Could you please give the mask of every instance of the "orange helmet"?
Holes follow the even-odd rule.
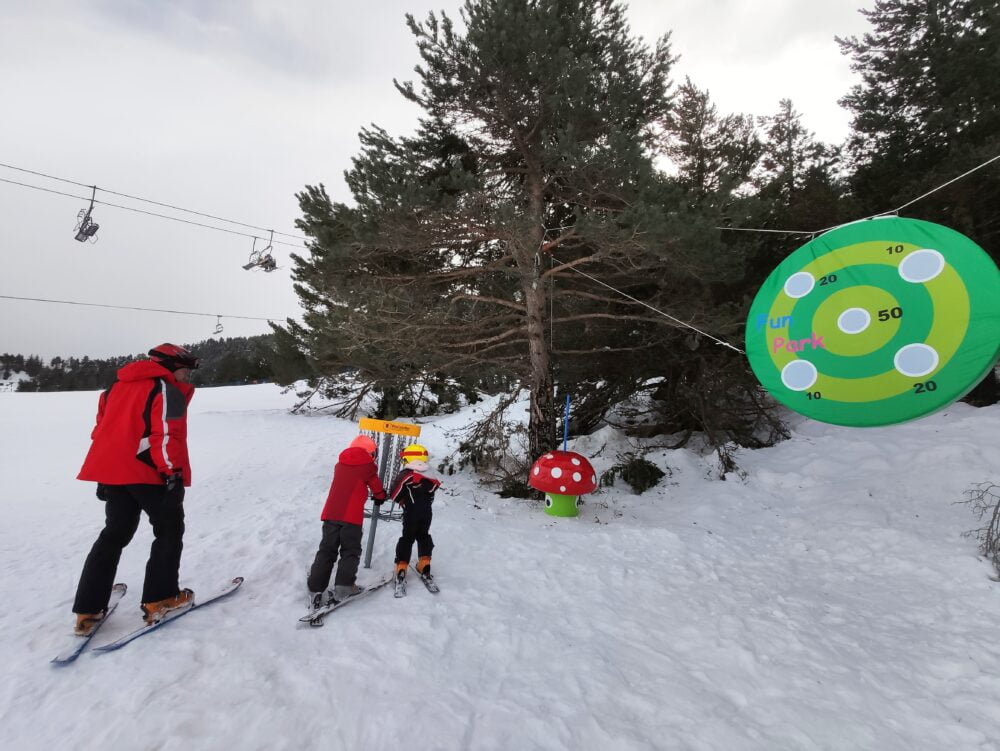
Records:
[[[374,457],[377,452],[377,445],[373,439],[365,435],[359,435],[350,442],[349,446],[361,448]]]

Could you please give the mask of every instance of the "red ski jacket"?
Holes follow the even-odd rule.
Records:
[[[403,469],[397,479],[394,487],[390,494],[390,498],[398,503],[404,509],[404,517],[427,517],[431,515],[434,496],[441,482],[429,472],[425,463],[412,462],[410,467]]]
[[[114,485],[133,484],[163,484],[161,475],[181,472],[185,486],[191,485],[191,470],[188,457],[186,411],[195,387],[176,380],[173,373],[151,359],[131,363],[118,370],[118,380],[100,395],[96,425],[91,434],[92,444],[77,479]]]
[[[335,466],[333,478],[321,516],[322,521],[338,521],[361,525],[363,521],[363,510],[370,489],[375,500],[384,500],[386,496],[385,491],[378,476],[376,466],[370,454],[360,447],[351,447],[342,451]]]

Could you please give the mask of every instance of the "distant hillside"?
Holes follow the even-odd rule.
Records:
[[[0,374],[0,392],[13,392],[19,390],[19,386],[22,381],[31,381],[30,377],[23,371],[11,371],[4,369]]]
[[[0,391],[72,391],[104,389],[114,382],[118,370],[129,362],[146,357],[144,352],[101,359],[55,357],[46,363],[38,355],[0,354]],[[233,385],[273,381],[275,357],[272,334],[253,337],[236,337],[211,339],[185,346],[201,358],[201,367],[195,372],[194,383],[200,386]]]

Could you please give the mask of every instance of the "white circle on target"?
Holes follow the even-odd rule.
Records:
[[[909,254],[899,264],[898,271],[901,277],[906,281],[913,283],[924,283],[936,277],[944,268],[946,263],[943,255],[938,251],[931,249],[920,249]]]
[[[939,357],[935,349],[925,344],[917,343],[904,346],[894,356],[894,368],[904,375],[911,377],[922,377],[932,372],[938,367]]]
[[[818,372],[816,368],[812,363],[805,360],[795,360],[785,365],[781,372],[781,379],[784,385],[791,390],[796,391],[803,391],[811,387],[816,381],[818,377]]]
[[[837,324],[841,331],[848,334],[855,334],[860,333],[866,329],[870,325],[871,319],[870,315],[867,310],[855,307],[843,311],[838,318]]]
[[[800,298],[810,293],[814,287],[815,283],[815,279],[809,272],[801,271],[790,276],[786,281],[784,285],[784,291],[790,298]]]

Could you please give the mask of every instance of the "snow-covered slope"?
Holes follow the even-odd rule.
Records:
[[[67,669],[49,667],[71,628],[70,607],[80,567],[104,517],[91,485],[73,479],[89,443],[97,393],[0,393],[2,509],[0,532],[0,652],[7,679],[0,684],[0,724],[4,748],[30,749],[683,749],[730,751],[737,749],[997,749],[1000,732],[1000,590],[964,532],[978,524],[966,506],[956,503],[974,481],[1000,481],[1000,408],[974,409],[961,404],[913,424],[861,431],[800,421],[791,441],[736,456],[748,479],[714,480],[714,461],[685,450],[651,456],[673,474],[641,497],[623,485],[589,496],[579,519],[556,519],[529,502],[497,498],[465,475],[447,477],[436,504],[434,569],[443,593],[435,597],[414,582],[402,601],[385,591],[335,613],[321,630],[302,627],[304,576],[320,537],[319,515],[336,455],[357,429],[336,418],[291,416],[285,411],[292,398],[267,385],[199,390],[192,405],[190,428],[195,484],[189,491],[182,585],[206,593],[236,574],[247,578],[240,593],[109,655],[85,654]],[[151,533],[145,521],[118,568],[131,590],[95,642],[107,642],[139,624],[138,600]],[[608,429],[575,442],[601,473],[627,443]],[[379,524],[372,570],[361,569],[359,582],[371,582],[390,571],[398,525]],[[426,422],[421,440],[438,459],[450,448],[447,432],[470,420],[471,411]]]

